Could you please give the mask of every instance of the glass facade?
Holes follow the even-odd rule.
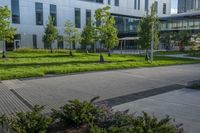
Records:
[[[12,23],[19,24],[20,24],[20,13],[19,4],[19,0],[11,0],[11,4],[12,16]]]
[[[137,27],[139,23],[139,20],[141,19],[132,17],[124,16],[113,15],[115,19],[116,23],[116,26],[118,30],[119,34],[122,33],[130,33],[137,32]]]
[[[90,25],[91,23],[91,10],[88,10],[87,8],[86,13],[86,25]]]
[[[75,27],[77,28],[81,28],[81,12],[80,8],[75,8]]]
[[[36,25],[43,25],[43,4],[41,3],[37,3],[36,1],[35,5],[36,17]]]
[[[51,3],[50,8],[50,16],[52,17],[54,26],[57,26],[57,9],[56,5],[52,5]]]
[[[175,19],[174,20],[172,19],[169,20],[161,21],[161,29],[162,31],[177,30],[196,30],[200,29],[200,19],[177,19],[179,20]]]

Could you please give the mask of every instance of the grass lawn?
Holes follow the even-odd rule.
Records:
[[[38,52],[8,52],[7,55],[7,59],[0,59],[0,80],[15,79],[19,78],[36,77],[43,76],[46,74],[63,74],[80,72],[91,71],[96,71],[116,69],[122,69],[131,68],[146,67],[159,66],[170,65],[181,64],[200,63],[200,60],[180,59],[176,58],[162,57],[155,57],[155,60],[153,64],[145,61],[144,57],[133,55],[113,55],[109,58],[106,53],[104,55],[106,63],[99,63],[99,54],[89,54],[87,55],[83,53],[74,53],[74,57],[70,57],[65,53],[56,53],[50,54],[52,53]]]
[[[187,54],[192,55],[200,52],[200,50],[195,50],[197,51],[191,50],[189,51],[161,51],[155,52],[155,54],[160,55],[170,55],[183,54]]]

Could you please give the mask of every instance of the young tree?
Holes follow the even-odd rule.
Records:
[[[14,36],[16,33],[16,29],[11,27],[10,24],[11,24],[10,19],[10,9],[9,11],[8,7],[0,7],[0,41],[3,41],[3,47],[2,58],[6,58],[6,53],[5,55],[6,50],[5,41],[11,42],[14,38]]]
[[[109,12],[110,8],[111,7],[107,6],[96,10],[95,14],[95,18],[97,22],[100,22],[99,25],[96,26],[97,34],[97,38],[101,45],[104,44],[105,44],[105,45],[109,51],[109,56],[110,54],[110,49],[117,45],[118,43],[118,39],[117,35],[118,33],[116,28],[115,27],[115,20],[113,16],[112,18],[110,11]],[[104,62],[104,59],[102,53],[100,53],[100,62]]]
[[[70,21],[71,20],[67,20],[65,24],[64,37],[63,35],[64,40],[67,44],[68,45],[70,46],[70,56],[73,56],[72,51],[72,44],[73,42],[78,43],[81,41],[81,36],[79,31],[74,26]]]
[[[45,28],[45,33],[43,37],[43,40],[44,44],[47,44],[51,51],[51,53],[53,53],[53,49],[52,44],[57,38],[58,34],[58,30],[57,29],[54,25],[53,22],[53,18],[49,16],[48,18],[48,22]]]
[[[81,37],[82,38],[81,41],[81,45],[84,46],[85,46],[86,50],[87,53],[87,47],[88,45],[93,46],[94,46],[95,40],[95,28],[93,23],[91,23],[87,25],[86,24],[82,32]]]
[[[148,14],[140,20],[138,27],[138,33],[139,39],[138,41],[141,48],[141,49],[145,49],[146,51],[145,61],[146,60],[150,59],[149,58],[148,51],[151,47],[151,43],[155,44],[154,45],[154,48],[157,47],[159,40],[158,36],[159,30],[159,20],[156,14],[156,10],[155,3],[153,5],[152,3],[151,10],[150,14]],[[153,33],[152,31],[153,29]]]

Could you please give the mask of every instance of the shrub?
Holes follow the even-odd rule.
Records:
[[[96,97],[89,101],[90,102],[84,101],[82,102],[76,99],[74,100],[69,101],[69,104],[64,105],[66,106],[61,107],[59,111],[53,109],[53,118],[58,119],[66,124],[74,125],[75,126],[83,124],[87,124],[92,122],[96,120],[103,112],[99,107],[92,103],[100,97]]]
[[[95,124],[97,125],[90,125],[90,129],[91,133],[135,133],[180,133],[183,131],[181,127],[181,125],[176,125],[172,124],[171,120],[172,119],[167,116],[164,118],[160,120],[159,120],[155,117],[151,117],[151,116],[144,112],[142,116],[133,117],[135,116],[128,114],[128,111],[122,112],[117,112],[113,113],[112,110],[102,121],[100,120],[101,121]]]
[[[44,108],[45,107],[41,106],[35,105],[32,112],[22,112],[15,114],[17,115],[11,118],[10,119],[4,116],[1,117],[2,122],[0,123],[4,126],[5,126],[9,125],[11,130],[14,132],[19,133],[45,133],[47,129],[51,123],[52,122],[52,118],[51,117],[47,117],[45,116],[41,113]]]
[[[20,48],[16,50],[16,52],[23,53],[31,52],[40,53],[49,53],[49,50],[47,49],[38,49],[24,48]],[[56,53],[67,53],[70,51],[66,49],[54,49],[53,52]],[[76,50],[73,50],[73,52],[76,52]]]

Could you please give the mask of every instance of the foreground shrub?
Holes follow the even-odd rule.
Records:
[[[4,114],[0,119],[0,125],[4,130],[1,132],[9,133],[9,129],[15,133],[47,133],[45,132],[52,133],[87,133],[182,133],[181,125],[176,125],[168,115],[164,119],[159,119],[153,116],[153,117],[144,112],[142,116],[137,116],[129,114],[127,110],[123,112],[119,112],[114,111],[110,108],[95,105],[94,101],[98,99],[98,97],[96,97],[91,100],[82,102],[76,99],[76,100],[69,101],[69,103],[62,107],[58,110],[53,110],[52,116],[48,117],[42,114],[43,106],[35,106],[32,112],[21,113],[17,113],[13,118],[7,118]],[[54,118],[54,121],[51,119]]]
[[[103,120],[98,121],[98,123],[90,125],[90,132],[93,133],[179,133],[183,132],[183,129],[180,127],[183,125],[174,125],[172,122],[171,118],[168,116],[160,120],[153,116],[153,117],[144,112],[143,111],[143,115],[141,116],[134,117],[133,115],[129,115],[127,110],[124,112],[114,112],[116,113],[111,112],[108,114],[106,116]]]
[[[1,117],[3,118],[1,119],[5,121],[0,123],[3,125],[1,125],[2,127],[5,126],[9,127],[13,132],[20,133],[45,133],[50,124],[51,124],[52,120],[50,117],[47,117],[42,114],[42,110],[45,108],[42,106],[35,106],[31,112],[23,112],[17,113],[15,117],[9,118],[5,117]]]
[[[74,100],[69,101],[69,103],[62,107],[58,111],[53,109],[53,118],[60,120],[60,121],[65,123],[69,125],[73,125],[78,126],[76,125],[86,124],[94,121],[103,113],[102,109],[95,105],[96,104],[92,103],[100,97],[96,97],[89,101],[90,102],[84,101],[82,102],[76,99]]]

